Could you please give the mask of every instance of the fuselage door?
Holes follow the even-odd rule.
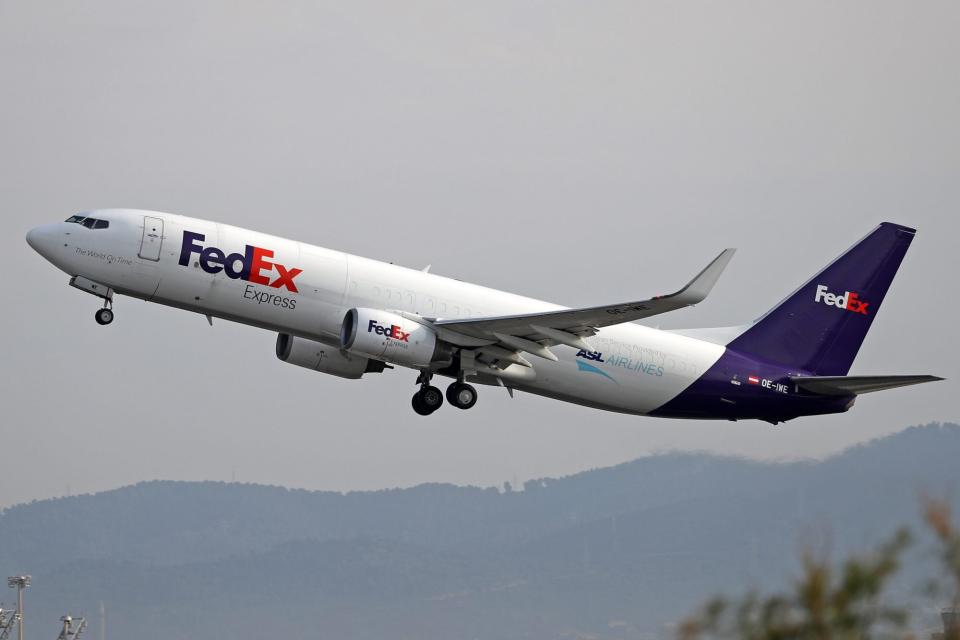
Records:
[[[159,218],[144,216],[143,232],[140,250],[139,257],[148,260],[159,261],[163,237],[163,220]]]

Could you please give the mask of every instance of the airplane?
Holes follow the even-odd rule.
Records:
[[[277,332],[276,355],[282,362],[354,380],[400,366],[419,372],[411,404],[416,414],[431,415],[446,402],[459,409],[471,409],[479,397],[474,384],[502,387],[511,395],[517,390],[606,411],[645,416],[694,419],[757,419],[776,424],[799,417],[846,412],[860,394],[940,379],[930,375],[847,375],[916,231],[885,221],[756,321],[737,328],[660,331],[634,322],[702,302],[711,290],[735,251],[727,248],[678,292],[628,302],[573,309],[433,274],[427,268],[417,270],[197,218],[143,210],[103,209],[73,215],[63,222],[39,226],[27,232],[26,241],[40,255],[70,276],[69,285],[104,300],[94,317],[100,326],[114,321],[113,297],[123,295],[203,314],[212,326],[214,317]],[[445,393],[431,383],[435,375],[453,379]]]

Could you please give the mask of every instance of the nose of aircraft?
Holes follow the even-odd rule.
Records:
[[[49,224],[36,227],[28,231],[26,238],[27,243],[36,251],[40,254],[46,257],[51,248],[51,244],[54,240],[55,229],[58,225]]]
[[[36,251],[38,250],[39,236],[39,228],[33,228],[27,232],[26,237],[27,244]]]

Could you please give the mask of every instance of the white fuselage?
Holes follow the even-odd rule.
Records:
[[[223,224],[171,214],[131,210],[105,210],[89,213],[109,221],[109,229],[90,229],[73,223],[59,223],[35,229],[31,244],[50,261],[71,276],[80,276],[112,288],[118,293],[203,314],[339,346],[341,326],[347,309],[362,307],[409,313],[429,318],[458,319],[509,315],[563,309],[553,304],[432,274]],[[568,346],[553,347],[559,361],[531,358],[535,375],[524,381],[505,381],[509,386],[566,401],[619,412],[645,414],[668,402],[706,372],[723,355],[724,346],[674,333],[630,323],[605,328],[589,340],[598,354],[592,361]],[[245,253],[248,247],[268,250],[251,279],[230,278],[220,256]],[[213,248],[202,266],[199,249],[182,260],[185,233],[204,235],[196,244],[199,248]]]

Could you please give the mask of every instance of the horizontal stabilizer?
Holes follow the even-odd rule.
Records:
[[[940,377],[929,375],[895,375],[891,376],[794,376],[789,379],[800,388],[809,392],[825,395],[844,396],[861,394],[928,382],[944,380]]]

